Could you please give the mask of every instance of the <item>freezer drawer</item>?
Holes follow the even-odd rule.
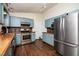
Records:
[[[63,55],[64,51],[64,50],[63,46],[64,47],[63,43],[56,41],[54,41],[54,45],[56,46],[54,46],[56,50],[59,54]]]
[[[77,56],[78,54],[78,47],[74,45],[64,44],[64,56]]]

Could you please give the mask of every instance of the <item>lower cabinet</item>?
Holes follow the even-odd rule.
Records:
[[[31,33],[31,40],[34,41],[35,41],[35,32],[33,33]]]
[[[13,56],[13,48],[11,46],[8,50],[8,56]]]
[[[54,35],[52,34],[47,33],[43,33],[43,41],[53,46],[54,46]]]
[[[16,34],[15,41],[15,45],[20,45],[22,41],[21,40],[21,34]]]
[[[5,56],[13,56],[14,54],[14,48],[12,44],[13,43],[11,43],[7,50],[5,54]]]

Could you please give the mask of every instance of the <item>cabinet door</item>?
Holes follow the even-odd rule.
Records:
[[[0,23],[3,24],[4,23],[3,14],[3,5],[4,4],[0,3]]]
[[[34,22],[31,18],[30,23],[30,27],[34,27]]]
[[[21,34],[16,34],[16,45],[22,44],[21,43]]]
[[[47,29],[48,25],[48,20],[45,20],[45,26]]]
[[[54,19],[52,18],[45,20],[45,25],[46,29],[47,27],[51,27],[51,25],[54,21]]]
[[[9,15],[4,15],[4,24],[5,26],[9,26],[10,25],[9,22]]]
[[[54,46],[54,38],[53,34],[47,34],[47,43],[53,46]]]
[[[45,27],[48,28],[46,27],[51,27],[51,21],[52,20],[49,19],[45,20]]]
[[[5,54],[5,56],[13,56],[13,49],[11,45],[10,45]]]
[[[53,46],[54,46],[54,38],[53,34],[43,33],[43,41]]]
[[[11,46],[8,50],[8,56],[12,56],[13,54],[13,50]]]
[[[31,33],[31,40],[34,41],[35,41],[35,33]]]
[[[45,32],[44,34],[43,32],[43,41],[46,42],[47,37]]]
[[[50,38],[49,34],[46,34],[46,41],[49,45],[50,43]]]
[[[10,17],[11,23],[9,24],[13,27],[20,27],[21,21],[20,23],[20,18],[19,17],[11,16]]]
[[[47,35],[48,39],[47,43],[48,41],[48,45],[49,44],[53,46],[54,46],[54,38],[53,34],[49,34]]]
[[[54,46],[54,35],[55,34],[51,35],[51,45]]]

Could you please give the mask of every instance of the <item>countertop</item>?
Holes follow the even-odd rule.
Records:
[[[6,55],[5,54],[11,43],[13,39],[15,34],[13,33],[7,33],[6,35],[2,35],[0,32],[0,56]]]

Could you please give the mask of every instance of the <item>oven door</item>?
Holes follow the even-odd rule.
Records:
[[[22,34],[23,41],[24,40],[31,39],[31,37],[30,33],[25,33],[27,34]]]

